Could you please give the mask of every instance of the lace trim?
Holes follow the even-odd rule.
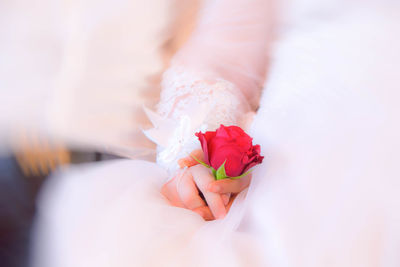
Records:
[[[205,119],[208,125],[208,130],[213,130],[219,127],[220,124],[237,124],[238,119],[244,112],[248,112],[250,108],[245,98],[237,87],[230,82],[219,78],[211,78],[212,76],[206,73],[200,73],[188,70],[181,66],[173,66],[164,73],[162,85],[161,98],[158,108],[159,115],[175,119],[180,119],[181,115],[187,113],[189,109],[196,109],[196,106],[191,106],[190,103],[197,102],[201,105],[207,105],[208,110],[203,111],[208,114]]]
[[[157,152],[157,162],[173,173],[178,167],[177,160],[188,155],[194,149],[200,148],[200,144],[194,134],[198,131],[214,130],[222,124],[227,125],[240,125],[241,118],[250,111],[250,107],[245,98],[237,87],[233,84],[223,79],[213,78],[209,74],[190,71],[182,66],[173,66],[164,73],[162,85],[161,98],[157,110],[157,114],[147,111],[149,117],[152,121],[155,128],[145,132],[146,135],[158,145]]]

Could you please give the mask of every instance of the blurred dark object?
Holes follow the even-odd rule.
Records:
[[[6,267],[28,266],[29,240],[31,226],[35,208],[35,198],[40,187],[45,177],[43,176],[30,176],[29,178],[23,175],[23,173],[14,157],[0,158],[0,249],[0,258],[1,266]]]

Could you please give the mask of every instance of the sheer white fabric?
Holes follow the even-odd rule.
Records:
[[[399,172],[400,130],[398,122],[399,105],[400,31],[399,4],[391,2],[353,2],[346,4],[341,1],[287,1],[303,8],[298,12],[291,8],[283,10],[286,16],[273,52],[273,61],[259,110],[250,130],[255,142],[260,144],[266,159],[253,173],[253,181],[248,191],[239,195],[225,219],[205,223],[196,213],[170,206],[158,191],[167,175],[165,169],[153,163],[138,161],[119,161],[62,173],[51,180],[42,196],[36,230],[36,266],[44,267],[115,266],[285,266],[313,267],[328,266],[371,267],[375,266],[396,267],[400,265],[400,223]],[[229,80],[239,88],[238,83]]]

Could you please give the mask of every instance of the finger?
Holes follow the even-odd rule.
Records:
[[[178,165],[179,163],[180,168],[189,167],[199,164],[193,157],[193,156],[199,160],[204,162],[204,155],[202,150],[198,149],[191,152],[189,156],[178,160]]]
[[[209,183],[213,182],[214,178],[210,172],[209,169],[201,165],[195,165],[190,170],[192,174],[194,180],[199,189],[203,194],[206,201],[212,213],[216,219],[221,219],[226,216],[226,211],[225,206],[220,194],[210,192],[206,190]]]
[[[227,206],[228,202],[229,204],[230,196],[232,194],[228,193],[224,193],[226,194],[221,194],[221,197],[225,206]]]
[[[193,180],[192,174],[188,171],[186,169],[179,180],[178,180],[176,188],[181,201],[185,206],[187,208],[192,210],[197,208],[199,207],[206,206],[206,204],[201,197],[200,198],[199,192]]]
[[[204,220],[208,221],[213,220],[215,219],[209,207],[205,206],[201,207],[200,207],[193,210],[195,212],[201,216],[202,216]]]
[[[161,187],[161,191],[162,195],[164,195],[173,207],[174,206],[184,208],[184,205],[180,199],[180,198],[176,189],[176,177],[175,177]]]
[[[189,157],[197,163],[197,161],[193,158],[197,158],[197,159],[204,162],[204,154],[202,150],[200,149],[196,149],[198,150],[195,150],[191,152]]]
[[[212,182],[208,187],[207,189],[209,192],[220,193],[220,194],[225,193],[239,193],[248,187],[251,181],[251,174],[250,174],[243,177],[235,180],[231,179],[224,179]]]

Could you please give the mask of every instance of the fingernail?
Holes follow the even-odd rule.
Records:
[[[201,216],[202,217],[204,217],[204,213],[200,210],[195,210],[194,212]]]
[[[221,196],[223,201],[223,202],[225,206],[228,204],[229,200],[229,196],[227,195],[223,195]]]
[[[220,192],[221,191],[221,187],[218,185],[209,185],[208,190],[209,191],[216,193]]]
[[[179,159],[178,162],[179,167],[181,168],[185,167],[185,163],[184,159]]]

